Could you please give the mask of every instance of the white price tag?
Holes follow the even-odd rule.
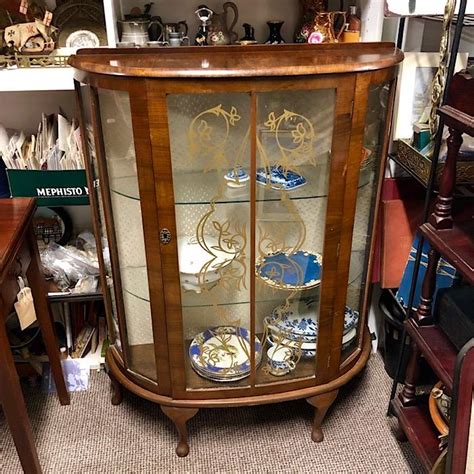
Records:
[[[37,320],[31,289],[25,286],[23,279],[20,276],[18,279],[20,290],[17,296],[17,301],[14,305],[14,307],[19,319],[21,329],[24,330]]]

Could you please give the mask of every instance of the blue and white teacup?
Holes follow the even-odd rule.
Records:
[[[269,372],[273,375],[277,376],[281,376],[287,374],[291,371],[295,369],[296,363],[292,360],[293,356],[293,350],[284,346],[276,345],[269,348],[267,352],[267,359],[269,368]]]

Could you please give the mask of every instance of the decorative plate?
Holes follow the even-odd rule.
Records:
[[[192,366],[196,371],[200,375],[207,378],[211,377],[215,381],[225,381],[238,380],[247,376],[250,371],[250,332],[245,328],[229,326],[222,326],[209,329],[197,335],[193,340],[189,348],[189,355]],[[262,356],[262,347],[258,338],[255,338],[255,354],[256,364],[260,363]]]
[[[306,178],[291,170],[282,168],[282,166],[274,165],[269,168],[268,167],[262,168],[258,168],[257,171],[256,179],[258,183],[265,186],[269,184],[273,189],[284,190],[292,190],[300,187],[306,184]]]
[[[68,36],[66,40],[66,47],[71,48],[79,49],[80,48],[91,48],[100,46],[100,41],[98,36],[94,32],[86,30],[79,30],[75,31]]]
[[[322,256],[317,253],[311,253],[300,250],[292,253],[279,252],[258,258],[256,264],[256,275],[269,285],[280,289],[295,290],[302,290],[316,287],[321,283],[322,265]]]

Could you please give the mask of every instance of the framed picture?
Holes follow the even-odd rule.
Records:
[[[443,15],[446,2],[446,0],[385,0],[385,16],[413,16],[436,15]],[[474,0],[467,0],[466,14],[474,14]],[[459,8],[459,1],[458,4],[455,12],[457,12]]]
[[[413,124],[420,121],[430,108],[432,82],[437,70],[439,62],[439,53],[411,52],[407,52],[399,72],[394,114],[393,135],[393,140],[411,138],[413,134]],[[467,67],[468,53],[459,53],[456,60],[455,72]]]

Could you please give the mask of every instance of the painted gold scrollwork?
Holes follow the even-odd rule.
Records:
[[[238,291],[246,287],[245,277],[246,273],[246,256],[245,252],[247,240],[245,223],[237,221],[233,223],[229,220],[221,222],[212,218],[216,210],[216,206],[215,202],[211,202],[209,211],[205,214],[201,218],[196,229],[196,238],[198,243],[209,255],[209,259],[201,269],[198,278],[201,285],[205,282],[206,273],[210,271],[218,272],[220,277],[217,284],[224,288],[230,288],[233,283]],[[215,235],[217,244],[212,245],[208,244],[208,235]]]
[[[226,146],[228,142],[231,128],[239,122],[241,118],[236,107],[232,106],[229,111],[225,111],[221,103],[198,114],[192,121],[189,127],[188,134],[188,139],[190,158],[194,159],[199,156],[207,161],[208,165],[206,171],[213,169],[221,169],[228,163],[228,157],[226,153]]]
[[[246,254],[247,236],[246,221],[232,217],[224,219],[218,216],[216,203],[222,199],[225,194],[225,181],[221,180],[217,187],[216,195],[210,199],[208,210],[201,216],[196,227],[195,237],[196,241],[209,257],[198,273],[198,284],[211,300],[212,290],[216,287],[226,290],[234,289],[238,291],[246,288]],[[249,134],[248,130],[237,154],[229,153],[229,146],[232,127],[236,126],[241,120],[241,116],[236,106],[226,109],[221,103],[197,114],[192,121],[188,130],[188,146],[190,159],[197,159],[204,160],[204,171],[216,170],[219,174],[223,170],[237,165],[236,158],[243,154]],[[211,273],[217,276],[215,285],[206,285],[207,277]],[[224,311],[219,311],[224,319],[228,319]]]
[[[280,166],[286,171],[290,169],[296,170],[301,163],[316,165],[316,157],[313,152],[313,148],[315,137],[314,127],[308,118],[295,112],[284,109],[280,115],[276,115],[275,112],[270,112],[266,120],[260,129],[262,133],[271,135],[275,142],[278,156],[270,160],[266,149],[257,136],[257,147],[264,166],[267,167],[274,165]]]

